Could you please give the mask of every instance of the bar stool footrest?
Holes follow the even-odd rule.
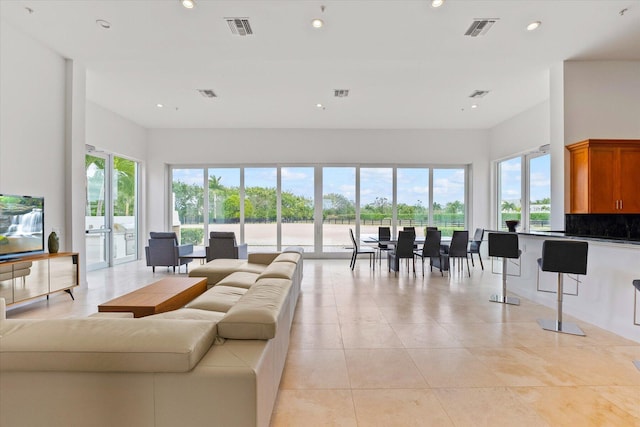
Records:
[[[574,335],[583,336],[587,336],[576,324],[569,322],[561,322],[561,323],[556,320],[544,319],[538,319],[537,322],[543,329],[556,332],[569,334]]]
[[[494,294],[490,296],[489,301],[499,303],[515,305],[520,305],[520,299],[516,297],[511,297],[502,295]]]

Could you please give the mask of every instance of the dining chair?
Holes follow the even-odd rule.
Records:
[[[473,239],[469,244],[468,253],[471,259],[472,264],[475,268],[473,254],[477,254],[479,258],[482,270],[484,270],[484,268],[480,252],[480,247],[483,240],[484,234],[484,228],[476,228]]]
[[[408,231],[400,231],[398,237],[397,243],[394,251],[388,252],[388,271],[393,270],[397,274],[400,264],[400,259],[407,259],[407,273],[409,270],[408,260],[411,259],[413,263],[413,272],[415,278],[415,263],[414,248],[415,234]]]
[[[463,272],[463,266],[461,261],[463,258],[466,260],[469,277],[470,277],[470,270],[467,247],[468,247],[468,234],[469,234],[467,230],[463,231],[457,230],[453,232],[448,254],[449,260],[453,260],[454,264],[457,264],[457,268],[459,272]],[[453,266],[451,266],[449,271],[453,270]],[[456,262],[457,259],[459,263]]]
[[[378,227],[378,247],[377,245],[379,261],[381,265],[382,253],[384,251],[390,251],[394,248],[390,245],[385,243],[379,243],[385,241],[391,241],[391,231],[390,227],[380,226],[382,227]]]
[[[350,237],[353,245],[353,249],[350,266],[352,271],[354,270],[356,261],[358,255],[364,254],[369,256],[370,262],[370,267],[373,266],[373,270],[375,270],[375,249],[366,247],[359,247],[356,240],[352,229],[349,229]]]
[[[441,241],[441,232],[437,230],[428,229],[426,237],[421,251],[415,251],[414,254],[422,259],[422,273],[424,277],[424,270],[425,258],[429,258],[431,271],[434,265],[431,261],[432,258],[437,258],[439,262],[435,265],[440,271],[442,276],[444,275],[442,270],[443,262],[442,264]]]
[[[405,226],[404,228],[403,226],[403,231],[407,231],[413,233],[414,241],[414,245],[413,249],[418,249],[418,247],[415,243],[416,235],[416,231],[414,226]]]

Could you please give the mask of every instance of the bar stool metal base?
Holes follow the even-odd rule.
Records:
[[[633,361],[634,364],[639,371],[640,369],[640,360],[637,360]]]
[[[490,296],[489,301],[499,303],[515,305],[520,305],[520,299],[516,297],[511,297],[502,295],[494,294]]]
[[[568,322],[558,322],[557,320],[543,319],[538,319],[537,321],[540,326],[546,330],[569,334],[574,335],[583,336],[587,336],[576,324]]]
[[[489,301],[493,302],[500,303],[515,305],[520,305],[520,299],[516,297],[511,297],[507,296],[507,258],[502,256],[502,295],[494,294],[490,296]]]

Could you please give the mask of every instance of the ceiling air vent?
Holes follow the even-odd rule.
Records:
[[[198,92],[204,97],[209,98],[213,98],[217,97],[217,96],[213,90],[209,89],[198,89]]]
[[[230,29],[233,35],[244,36],[252,35],[253,33],[252,29],[249,22],[249,18],[224,18],[229,26]]]
[[[348,97],[349,93],[349,90],[347,89],[334,89],[334,97],[340,97],[338,98],[344,97]]]
[[[470,94],[469,97],[472,98],[481,98],[488,94],[490,92],[487,90],[476,90]]]
[[[497,22],[498,18],[483,18],[479,19],[475,19],[471,25],[465,33],[465,36],[475,37],[486,34],[488,30],[492,27],[495,22]]]

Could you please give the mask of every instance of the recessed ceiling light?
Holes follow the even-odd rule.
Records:
[[[432,7],[437,8],[443,5],[444,4],[444,0],[432,0],[431,5]]]
[[[193,9],[195,6],[195,0],[180,0],[181,5],[185,8],[188,9]]]
[[[163,108],[165,106],[161,103],[159,103],[155,105],[159,108]]]
[[[474,104],[470,106],[472,107],[470,108],[474,109],[478,108],[478,105],[476,104]]]
[[[535,30],[540,27],[541,23],[541,21],[534,21],[527,25],[527,27],[526,27],[528,31],[532,31]]]
[[[322,28],[324,24],[323,20],[318,18],[316,18],[311,21],[312,26],[315,28]]]
[[[323,104],[319,103],[317,103],[316,106],[318,108],[324,108]]]
[[[101,28],[106,29],[110,29],[111,27],[111,26],[110,22],[107,21],[102,19],[98,19],[97,21],[96,19],[96,24]]]

